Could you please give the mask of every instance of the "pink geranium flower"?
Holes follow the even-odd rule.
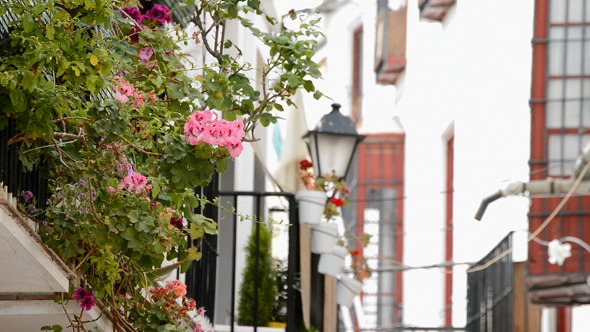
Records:
[[[123,103],[127,103],[129,99],[127,96],[119,91],[117,91],[114,96],[115,99]]]
[[[79,301],[81,302],[80,307],[88,311],[92,309],[95,305],[95,297],[91,291],[88,291],[83,288],[80,288],[75,291],[74,300]]]
[[[187,138],[187,142],[191,145],[204,144],[208,144],[226,148],[233,158],[239,156],[243,150],[242,141],[245,135],[243,122],[239,121],[229,121],[217,118],[216,114],[208,109],[204,111],[197,111],[190,115],[188,121],[184,127],[184,134]]]
[[[148,20],[153,22],[157,22],[161,25],[172,22],[172,15],[169,8],[165,5],[155,4],[151,9],[147,11],[143,17],[143,21]]]
[[[138,194],[145,190],[149,190],[146,188],[147,184],[147,177],[130,169],[128,172],[128,174],[119,185],[117,189],[126,190],[130,192],[134,192]]]
[[[169,281],[166,286],[166,290],[170,292],[172,292],[178,297],[186,295],[187,291],[187,287],[183,282],[176,280],[172,281]]]

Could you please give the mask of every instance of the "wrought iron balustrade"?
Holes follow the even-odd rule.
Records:
[[[240,285],[237,284],[238,251],[244,250],[238,247],[238,224],[240,217],[236,213],[220,212],[217,207],[210,206],[204,210],[200,212],[226,225],[220,226],[219,235],[205,238],[202,248],[203,258],[199,261],[193,263],[187,275],[188,296],[194,298],[198,304],[207,307],[207,315],[211,320],[216,322],[223,321],[229,325],[229,330],[234,332],[237,322],[237,300],[236,295]],[[248,197],[252,198],[254,209],[253,213],[258,218],[264,216],[265,200],[270,197],[275,198],[281,198],[287,201],[286,209],[288,229],[288,252],[286,276],[283,276],[286,282],[286,326],[286,331],[299,331],[302,326],[301,297],[297,282],[300,270],[299,226],[296,201],[293,193],[263,192],[218,192],[213,189],[216,185],[215,180],[205,192],[220,198],[222,202],[229,200],[230,205],[239,212],[241,208],[241,198]],[[257,317],[259,304],[256,299],[253,305],[254,317]],[[256,222],[252,225],[254,229],[252,234],[256,234],[256,228],[261,227],[260,222]],[[255,285],[255,289],[259,290],[260,285]],[[259,237],[256,242],[259,250]],[[254,326],[254,332],[259,328]]]
[[[509,332],[513,331],[514,299],[514,265],[511,252],[488,267],[480,270],[476,270],[477,267],[483,267],[494,259],[499,255],[503,255],[507,250],[511,250],[513,243],[511,233],[502,240],[495,248],[476,264],[472,266],[473,272],[469,273],[467,277],[468,281],[467,298],[467,312],[466,331],[471,332]]]
[[[0,181],[7,187],[9,192],[16,196],[20,196],[23,191],[30,191],[34,196],[36,200],[36,208],[45,208],[46,202],[50,195],[47,178],[42,176],[43,166],[43,161],[30,172],[24,171],[22,162],[19,159],[19,144],[8,144],[9,139],[18,133],[14,121],[9,121],[7,127],[0,131]]]

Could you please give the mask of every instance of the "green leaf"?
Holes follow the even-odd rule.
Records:
[[[98,81],[99,77],[95,75],[89,75],[86,80],[86,88],[92,93],[96,93],[96,82]]]
[[[140,221],[139,212],[136,210],[131,210],[130,212],[129,210],[128,216],[131,223],[135,223],[139,221]]]
[[[315,90],[315,87],[312,81],[310,80],[305,80],[303,85],[305,89],[307,92],[311,92]]]
[[[36,76],[30,71],[26,71],[24,72],[23,73],[23,77],[21,83],[24,89],[28,90],[30,92],[34,91],[35,85],[33,84],[36,80]]]
[[[55,28],[54,26],[50,24],[50,25],[47,26],[46,29],[47,38],[50,40],[54,40]]]
[[[294,88],[298,87],[301,81],[301,79],[296,76],[292,75],[289,75],[287,79],[287,84],[288,82],[289,87]]]
[[[158,198],[159,192],[160,194],[161,189],[160,185],[158,181],[152,181],[151,184],[152,184],[152,188],[151,193],[153,199]]]
[[[261,115],[259,119],[260,123],[260,124],[266,127],[270,125],[271,123],[275,123],[277,122],[277,118],[271,114],[269,113],[264,113],[262,114]]]
[[[188,250],[188,258],[191,260],[199,261],[202,257],[202,253],[198,251],[198,248],[196,247],[190,247]]]
[[[13,89],[11,90],[10,91],[10,98],[12,105],[15,109],[17,111],[23,111],[27,108],[27,104],[24,93],[19,89]]]
[[[284,111],[284,109],[282,105],[278,103],[274,103],[273,105],[275,109],[279,110],[280,111]]]
[[[192,239],[198,239],[204,236],[205,232],[203,226],[198,225],[194,223],[191,223],[190,228],[189,226],[188,232]]]
[[[154,80],[154,83],[158,89],[159,88],[162,86],[163,82],[163,78],[160,76],[159,76]]]
[[[320,91],[316,91],[313,95],[314,99],[319,100],[323,95],[324,94]]]
[[[33,29],[35,25],[34,22],[33,17],[28,13],[22,16],[23,23],[23,28],[25,32],[30,33]]]

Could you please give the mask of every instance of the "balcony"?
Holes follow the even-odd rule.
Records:
[[[514,246],[519,239],[514,233],[510,233],[489,253],[477,263],[468,268],[467,311],[466,332],[495,331],[507,332],[516,331],[531,332],[540,330],[541,307],[529,302],[526,296],[525,283],[525,262],[519,262],[515,261],[513,253]]]
[[[590,229],[587,225],[590,221],[590,213],[587,209],[590,204],[590,197],[586,196],[570,197],[564,208],[547,225],[529,245],[529,264],[527,282],[530,298],[535,303],[558,306],[590,303],[590,286],[587,281],[590,274],[590,253],[583,244],[590,242]],[[529,216],[531,233],[540,227],[562,199],[561,197],[550,197],[548,198],[534,198]],[[549,263],[548,242],[558,239],[567,241],[571,247],[571,256],[565,259],[562,265]],[[566,239],[578,239],[578,243]]]

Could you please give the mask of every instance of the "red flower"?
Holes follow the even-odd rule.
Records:
[[[81,303],[79,307],[88,311],[92,309],[95,305],[95,297],[91,291],[88,291],[82,288],[75,290],[74,300],[82,302]]]
[[[332,203],[337,206],[340,207],[344,205],[344,200],[341,198],[339,198],[333,197],[331,200]]]
[[[361,254],[360,250],[356,249],[352,251],[351,254],[353,256],[360,256]]]
[[[174,216],[170,217],[170,224],[178,229],[183,229],[184,225],[184,222],[183,217],[179,216],[177,217]]]
[[[306,170],[314,166],[313,165],[310,161],[309,161],[305,159],[300,161],[300,169],[302,170]]]

